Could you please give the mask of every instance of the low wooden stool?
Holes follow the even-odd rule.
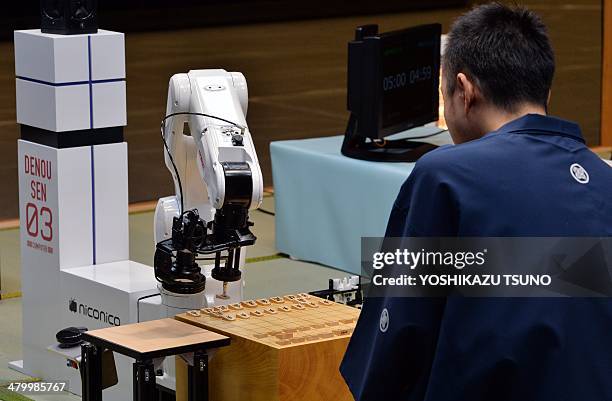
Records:
[[[102,354],[105,349],[125,355],[136,360],[133,366],[134,401],[154,401],[156,386],[153,359],[194,352],[194,363],[190,379],[189,393],[190,400],[199,401],[208,401],[208,358],[206,350],[230,345],[229,337],[169,318],[84,332],[83,337],[81,369],[82,373],[82,401],[102,401]]]

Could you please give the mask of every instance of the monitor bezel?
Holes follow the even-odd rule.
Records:
[[[441,24],[427,24],[383,33],[363,38],[361,45],[361,60],[363,64],[362,70],[359,107],[358,118],[358,130],[361,135],[373,139],[381,139],[394,134],[439,120],[439,101],[440,57],[436,59],[434,82],[435,87],[432,94],[432,109],[429,113],[399,124],[383,128],[382,105],[383,94],[382,57],[383,41],[388,38],[395,38],[399,36],[403,36],[429,33],[437,39],[438,56],[440,52],[440,46],[442,29]]]

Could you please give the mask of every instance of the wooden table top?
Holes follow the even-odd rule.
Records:
[[[161,357],[180,354],[197,350],[213,348],[229,345],[230,341],[229,337],[219,334],[170,318],[162,319],[89,331],[84,333],[83,337],[85,341],[120,353],[136,359],[144,359]]]

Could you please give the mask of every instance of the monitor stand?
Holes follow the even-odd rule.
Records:
[[[383,145],[372,142],[367,142],[365,137],[359,135],[357,128],[357,118],[351,114],[340,153],[346,156],[352,158],[371,161],[394,162],[415,162],[424,154],[438,147],[432,144],[410,140],[411,138],[390,140],[385,140]]]

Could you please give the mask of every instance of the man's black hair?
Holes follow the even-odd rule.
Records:
[[[519,104],[528,103],[546,106],[555,68],[554,53],[548,35],[546,27],[539,16],[526,8],[515,6],[507,6],[496,2],[476,7],[456,20],[450,30],[443,58],[444,73],[447,81],[446,89],[451,94],[455,91],[456,75],[461,72],[467,75],[481,91],[486,99],[498,107],[510,112],[514,111]]]

